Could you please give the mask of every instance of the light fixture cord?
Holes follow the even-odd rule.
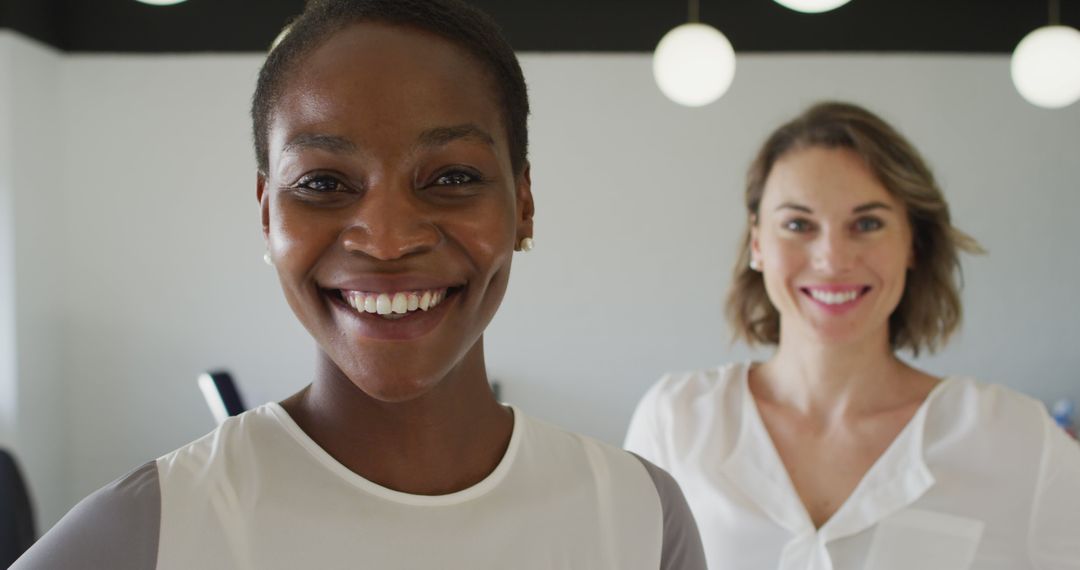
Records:
[[[689,22],[694,23],[698,23],[700,11],[699,0],[689,0],[688,5],[688,10]]]
[[[1052,25],[1060,25],[1060,5],[1059,0],[1048,0],[1049,24]]]

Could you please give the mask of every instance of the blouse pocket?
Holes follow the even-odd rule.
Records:
[[[865,570],[965,570],[970,569],[985,525],[981,520],[917,509],[907,508],[878,522],[871,544]]]

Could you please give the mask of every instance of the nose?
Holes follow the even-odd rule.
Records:
[[[841,231],[824,231],[817,240],[813,249],[813,266],[816,271],[826,274],[841,274],[853,268],[859,257],[858,245],[847,235]]]
[[[384,186],[368,188],[364,195],[357,203],[355,213],[351,222],[342,233],[341,242],[347,252],[364,255],[383,261],[393,260],[433,249],[443,238],[431,214],[417,198],[412,195],[411,188]]]

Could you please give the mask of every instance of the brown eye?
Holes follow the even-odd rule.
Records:
[[[296,185],[296,187],[315,193],[327,193],[336,192],[344,190],[344,184],[338,179],[332,176],[326,175],[314,175],[301,179]]]
[[[807,220],[801,218],[797,218],[785,222],[783,227],[790,231],[800,233],[808,231],[812,229],[812,224]]]
[[[436,178],[433,184],[439,186],[451,186],[467,184],[477,181],[479,177],[464,171],[456,170],[442,174]]]

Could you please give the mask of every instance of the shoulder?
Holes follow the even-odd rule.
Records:
[[[1034,483],[1035,473],[1049,444],[1053,441],[1054,427],[1044,404],[1034,398],[1000,385],[985,383],[969,378],[952,377],[942,382],[929,397],[923,431],[924,448],[928,456],[947,463],[962,461],[969,465],[998,466],[995,472],[986,474],[986,481],[1001,479],[1000,484],[1007,484],[1020,488],[1030,488]],[[1001,468],[1002,462],[1008,463],[1010,468]]]
[[[635,421],[651,421],[662,427],[668,427],[678,423],[696,423],[713,417],[717,409],[732,405],[733,409],[724,411],[737,412],[739,407],[737,403],[748,364],[736,363],[710,369],[666,374],[651,387],[641,399],[635,412]]]
[[[278,416],[279,412],[275,405],[267,404],[229,418],[208,434],[159,458],[157,462],[161,480],[169,483],[190,476],[206,477],[220,470],[236,466],[244,459],[250,459],[275,440],[287,435],[281,420]]]
[[[609,466],[605,470],[617,465],[621,468],[640,469],[640,465],[632,455],[621,449],[589,436],[574,432],[528,415],[515,408],[515,418],[523,423],[523,445],[525,452],[535,455],[542,455],[547,459],[567,462],[572,465],[577,459],[590,463],[603,463]]]
[[[593,487],[640,498],[650,496],[655,486],[652,478],[638,457],[627,451],[589,436],[570,431],[538,419],[531,418],[515,410],[516,416],[522,419],[524,426],[522,441],[517,453],[526,455],[526,461],[531,465],[542,465],[551,472],[552,477],[562,477],[567,481],[588,482]]]
[[[664,407],[684,407],[689,406],[703,399],[714,399],[723,395],[726,390],[739,382],[744,375],[747,367],[746,363],[732,363],[723,366],[702,370],[678,372],[665,374],[647,391],[641,402]]]
[[[706,569],[702,543],[697,525],[689,506],[681,489],[673,477],[662,469],[654,465],[644,458],[638,457],[653,482],[660,500],[663,516],[663,540],[661,569]]]
[[[562,464],[560,468],[579,467],[577,480],[608,499],[599,501],[627,517],[636,519],[635,525],[643,525],[661,529],[661,569],[704,570],[705,566],[703,550],[695,521],[683,493],[673,477],[649,461],[637,455],[587,436],[567,431],[539,420],[525,419],[531,446],[559,454]],[[647,523],[646,519],[653,519],[656,523]]]
[[[968,377],[953,377],[946,380],[933,394],[927,422],[929,430],[968,430],[992,436],[996,435],[1011,434],[1006,441],[1021,438],[1032,438],[1041,439],[1049,417],[1044,405],[1036,399],[1001,385],[981,382]]]
[[[78,504],[11,567],[18,570],[64,568],[105,568],[121,570],[155,568],[157,558],[160,523],[160,492],[156,462],[149,462],[92,494]]]
[[[707,439],[709,449],[729,448],[738,432],[743,417],[747,364],[737,363],[706,370],[667,374],[651,387],[638,404],[633,414],[625,441],[625,447],[666,469],[677,471],[676,467],[692,449],[700,449]]]

